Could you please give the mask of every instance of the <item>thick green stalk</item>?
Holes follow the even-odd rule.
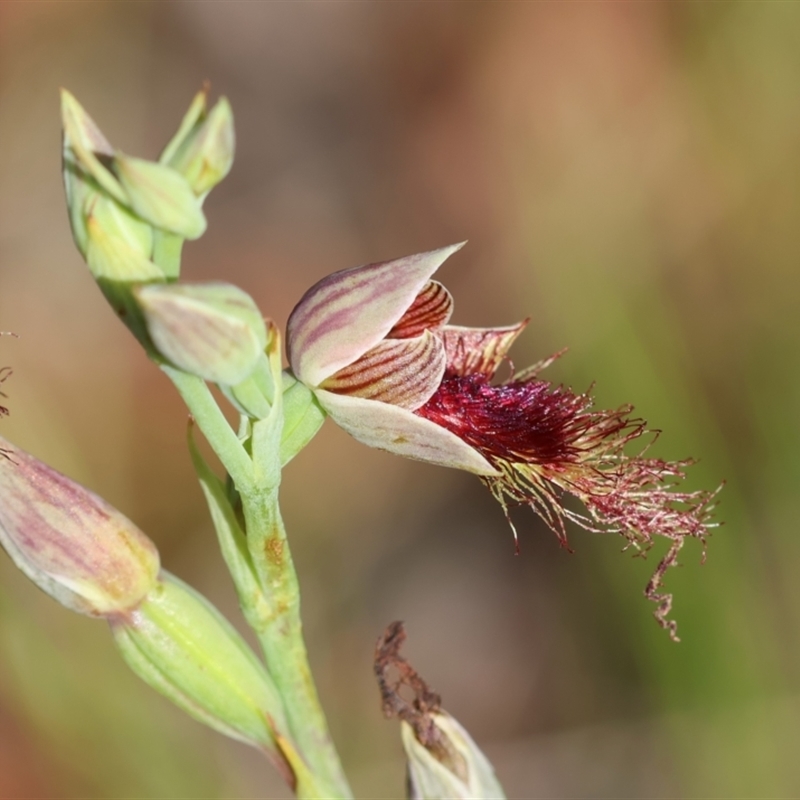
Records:
[[[291,735],[307,771],[307,779],[298,774],[298,796],[302,798],[352,798],[351,793],[330,735],[311,674],[302,633],[299,587],[278,503],[281,468],[280,450],[283,421],[281,398],[279,393],[267,417],[252,423],[252,459],[220,410],[206,384],[201,380],[167,366],[161,366],[177,387],[199,427],[233,479],[242,502],[246,534],[244,538],[232,511],[226,505],[221,484],[214,481],[194,448],[192,454],[211,509],[225,559],[235,582],[244,614],[262,646],[269,672],[282,698]]]
[[[270,673],[283,699],[290,728],[311,772],[330,787],[330,797],[348,798],[352,796],[331,738],[311,673],[302,632],[299,588],[277,500],[277,492],[256,490],[241,495],[250,551],[253,556],[260,584],[264,586],[269,613],[261,617],[254,628],[263,649]]]
[[[239,488],[247,533],[247,544],[255,571],[270,608],[270,613],[256,630],[272,676],[283,697],[290,728],[312,772],[327,780],[336,798],[352,796],[331,738],[311,674],[302,633],[299,586],[280,510],[278,497],[281,474],[281,442],[284,422],[281,393],[277,393],[268,417],[252,423],[252,450],[254,477],[252,485]],[[280,375],[278,371],[274,381],[277,386]]]

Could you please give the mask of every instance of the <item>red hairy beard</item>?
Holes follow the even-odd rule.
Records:
[[[610,438],[628,440],[643,433],[643,422],[626,419],[629,408],[608,412],[591,412],[592,399],[587,395],[577,395],[566,389],[541,380],[513,381],[499,385],[492,385],[485,375],[459,376],[446,374],[438,390],[416,413],[454,433],[493,462],[497,459],[553,467],[579,463],[583,454]]]

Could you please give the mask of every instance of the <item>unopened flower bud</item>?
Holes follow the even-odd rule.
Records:
[[[238,633],[206,599],[173,576],[164,573],[163,578],[133,613],[112,621],[112,632],[124,659],[137,675],[193,717],[226,735],[265,749],[277,756],[272,730],[286,731],[282,702],[268,673]]]
[[[160,353],[179,369],[214,383],[232,386],[239,384],[252,373],[265,348],[267,340],[266,326],[259,310],[250,296],[239,288],[225,283],[215,282],[204,284],[145,285],[136,289],[135,294],[144,316],[151,339]]]
[[[410,724],[405,721],[401,722],[401,736],[408,760],[409,787],[411,800],[483,800],[506,798],[503,790],[496,778],[493,767],[466,731],[453,717],[443,712],[428,714],[432,739],[427,745],[420,742]]]
[[[113,157],[114,149],[95,123],[70,92],[61,89],[61,104],[63,135],[63,178],[72,233],[78,249],[86,257],[89,244],[89,233],[87,229],[87,216],[98,198],[112,199],[124,205],[127,200],[123,189],[115,177],[105,165]],[[135,233],[133,239],[140,238]]]
[[[205,232],[206,221],[199,202],[186,178],[170,166],[124,155],[118,152],[113,159],[113,169],[127,195],[130,206],[135,213],[153,226],[188,239],[197,239]]]
[[[148,281],[165,281],[164,272],[148,258],[152,248],[152,228],[137,218],[126,208],[107,196],[99,195],[89,205],[83,222],[87,235],[85,258],[93,277],[102,283],[104,290],[109,282],[123,285]]]
[[[226,98],[220,98],[210,112],[207,107],[207,91],[203,90],[197,94],[178,131],[162,153],[159,162],[175,169],[185,177],[196,196],[202,197],[228,174],[233,162],[235,143],[232,111]]]
[[[127,613],[136,607],[156,583],[159,566],[158,552],[152,542],[127,518],[99,497],[0,437],[0,542],[17,566],[43,590],[68,608],[88,615],[111,617]]]

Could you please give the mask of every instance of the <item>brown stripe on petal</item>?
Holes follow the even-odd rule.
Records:
[[[421,336],[411,339],[388,339],[381,342],[352,364],[338,371],[323,382],[319,388],[339,394],[380,401],[412,410],[419,408],[433,395],[441,382],[445,368],[445,352],[440,338],[426,330]]]
[[[473,328],[448,326],[443,329],[442,335],[447,357],[447,373],[456,376],[483,375],[491,378],[501,364],[512,344],[526,326],[529,320],[524,320],[516,325],[500,328]]]
[[[379,343],[410,307],[431,276],[447,257],[461,247],[457,245],[390,261],[372,264],[336,273],[315,284],[303,297],[293,311],[287,324],[287,352],[290,364],[297,377],[309,386],[316,386],[340,369],[354,362]]]
[[[436,281],[429,281],[417,296],[412,304],[386,336],[391,339],[405,339],[419,336],[426,330],[436,331],[446,324],[453,312],[453,300],[449,291],[440,283]]]

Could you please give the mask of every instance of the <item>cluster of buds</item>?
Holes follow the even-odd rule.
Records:
[[[155,359],[222,386],[236,386],[253,373],[267,342],[266,326],[252,298],[236,286],[220,282],[187,285],[174,283],[180,272],[180,251],[183,240],[201,237],[207,225],[201,206],[209,191],[229,172],[234,156],[233,114],[225,97],[208,110],[206,89],[197,94],[178,130],[156,162],[130,157],[115,149],[71,93],[62,90],[63,146],[63,174],[73,237],[92,274],[119,315]]]

